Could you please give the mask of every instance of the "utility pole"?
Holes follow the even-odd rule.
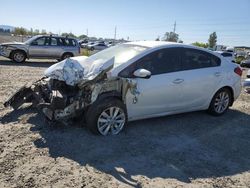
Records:
[[[117,29],[116,25],[115,27],[114,40],[115,42],[116,39]]]
[[[175,33],[176,29],[176,20],[174,24],[174,28],[173,32]]]
[[[86,35],[88,38],[88,27],[86,30]]]

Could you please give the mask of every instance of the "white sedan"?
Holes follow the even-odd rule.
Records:
[[[3,105],[8,106],[15,106],[20,105],[20,99],[29,100],[27,96],[27,92],[32,92],[37,96],[37,91],[42,91],[41,96],[45,96],[43,100],[34,102],[37,104],[47,102],[42,110],[48,119],[65,122],[65,119],[74,117],[78,114],[83,114],[86,120],[87,126],[92,132],[103,135],[112,135],[120,133],[128,121],[136,120],[186,112],[205,110],[216,116],[223,115],[238,97],[241,91],[241,80],[242,70],[234,63],[230,63],[222,56],[217,53],[193,46],[183,44],[152,41],[144,41],[140,42],[129,42],[106,49],[89,57],[76,57],[68,59],[53,65],[45,71],[45,76],[48,78],[37,81],[33,87],[20,90]],[[33,92],[32,88],[36,88]]]
[[[241,90],[241,79],[242,71],[236,64],[230,63],[223,57],[205,49],[182,44],[162,42],[151,42],[146,41],[142,42],[132,42],[108,49],[90,58],[94,59],[98,59],[115,57],[114,67],[110,73],[111,77],[119,77],[128,79],[132,82],[136,83],[136,93],[127,92],[124,100],[118,100],[118,98],[114,97],[108,101],[99,101],[97,106],[94,106],[90,113],[97,113],[96,116],[92,116],[89,121],[89,125],[94,131],[105,135],[112,132],[112,126],[119,127],[117,133],[122,130],[123,126],[129,121],[180,113],[201,110],[206,110],[214,115],[221,115],[227,111],[228,107],[232,105],[239,95]]]
[[[98,51],[103,50],[109,47],[104,43],[93,43],[95,44],[91,44],[87,46],[88,49],[92,51],[95,50],[100,50]]]

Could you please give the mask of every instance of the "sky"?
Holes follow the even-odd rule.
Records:
[[[174,24],[176,21],[176,32],[181,40],[188,44],[195,42],[207,42],[210,33],[216,31],[218,38],[217,44],[221,44],[231,46],[237,46],[241,45],[250,46],[250,0],[154,0],[69,0],[41,0],[37,1],[33,0],[13,0],[9,1],[3,0],[0,4],[0,25],[9,25],[19,27],[38,29],[43,29],[58,34],[65,32],[71,32],[77,35],[86,34],[90,36],[106,38],[114,38],[115,30],[115,26],[117,30],[116,38],[122,38],[132,40],[155,40],[158,36],[162,38],[165,32],[169,32],[174,30]]]

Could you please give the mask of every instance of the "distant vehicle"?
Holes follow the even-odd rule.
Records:
[[[88,47],[87,48],[92,51],[95,50],[100,50],[98,51],[103,50],[109,47],[104,43],[100,42],[102,43],[97,42],[99,43],[96,43],[88,45]]]
[[[0,55],[11,59],[16,62],[20,63],[25,61],[27,57],[28,58],[49,59],[53,59],[62,60],[70,57],[77,56],[80,54],[80,48],[79,44],[76,39],[65,37],[56,36],[50,35],[38,35],[29,39],[25,42],[24,43],[16,42],[6,43],[2,43],[0,46]]]
[[[250,94],[250,71],[249,69],[246,76],[248,78],[244,80],[243,85],[244,88],[246,93]]]
[[[233,52],[227,51],[215,51],[215,52],[220,54],[224,57],[231,62],[235,62],[235,57]]]
[[[111,41],[110,41],[105,44],[109,47],[114,45],[115,44]]]
[[[78,42],[81,48],[86,48],[88,44],[88,40],[79,40]]]
[[[250,68],[250,57],[249,59],[243,60],[240,64],[241,67],[245,67]]]
[[[248,70],[246,77],[249,78],[250,78],[250,70]]]

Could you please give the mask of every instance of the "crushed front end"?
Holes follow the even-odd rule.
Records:
[[[108,78],[106,73],[113,68],[114,58],[104,62],[97,61],[97,63],[93,62],[88,70],[84,64],[86,58],[80,57],[65,60],[48,68],[45,72],[45,77],[42,78],[30,85],[26,85],[21,88],[4,103],[5,108],[9,106],[15,109],[19,108],[24,103],[32,103],[33,106],[41,110],[45,114],[46,118],[52,121],[58,121],[65,122],[70,119],[78,116],[86,111],[90,105],[96,101],[100,95],[114,92],[120,96],[125,104],[125,96],[128,90],[134,95],[133,103],[136,103],[138,94],[136,84],[129,79],[116,77],[112,78]]]

